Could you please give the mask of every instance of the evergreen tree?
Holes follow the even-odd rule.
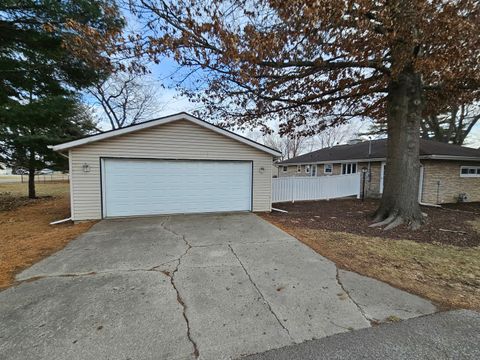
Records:
[[[77,121],[80,107],[74,96],[76,92],[93,84],[102,76],[111,72],[114,67],[109,56],[117,50],[117,44],[124,22],[114,1],[76,0],[59,1],[45,0],[27,0],[17,1],[7,0],[0,3],[0,152],[9,164],[26,166],[29,171],[29,197],[35,197],[34,176],[36,170],[42,167],[48,162],[54,167],[59,159],[45,145],[66,141],[82,134],[90,128],[89,121]]]
[[[29,194],[32,199],[36,196],[34,179],[35,171],[46,167],[58,170],[65,170],[69,166],[65,158],[49,149],[48,145],[55,144],[77,138],[94,130],[95,125],[92,119],[75,97],[52,96],[43,98],[24,104],[17,103],[8,108],[0,108],[0,121],[3,125],[0,129],[0,137],[3,141],[0,155],[10,167],[28,169],[29,175]]]

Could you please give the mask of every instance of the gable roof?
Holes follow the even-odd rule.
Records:
[[[97,134],[87,136],[76,140],[52,146],[49,147],[55,151],[60,151],[65,150],[110,138],[161,125],[181,120],[186,120],[225,136],[250,146],[274,156],[280,156],[281,152],[230,131],[200,119],[184,112],[179,113],[131,125],[123,128],[112,130]]]
[[[386,159],[387,149],[387,139],[379,139],[381,140],[366,141],[355,144],[345,145],[340,145],[329,148],[325,148],[289,159],[278,163],[279,165],[290,164],[321,163],[321,162],[344,161],[353,160],[380,161]],[[476,160],[480,161],[480,150],[472,148],[429,140],[420,139],[420,159],[469,160]]]

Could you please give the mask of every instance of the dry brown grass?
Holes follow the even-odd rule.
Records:
[[[480,218],[477,218],[477,219],[470,221],[468,221],[468,222],[476,232],[480,234]]]
[[[46,184],[37,184],[39,195],[48,197],[29,201],[11,210],[5,211],[0,211],[0,226],[1,230],[0,251],[0,289],[10,286],[13,282],[16,273],[30,266],[41,259],[63,248],[68,242],[87,230],[92,226],[94,222],[75,224],[70,223],[58,225],[49,225],[50,222],[68,217],[70,212],[68,194],[68,183],[50,183]],[[0,184],[0,192],[7,192],[15,195],[19,198],[26,196],[26,184]]]
[[[69,194],[69,183],[65,181],[61,181],[59,182],[36,183],[36,192],[38,197],[59,196],[65,196]],[[0,183],[0,193],[9,193],[16,196],[22,197],[26,197],[28,194],[28,183]]]
[[[296,227],[288,227],[283,224],[275,223],[280,227],[319,253],[335,262],[339,267],[381,280],[397,287],[429,299],[443,308],[466,308],[480,310],[480,247],[470,248],[447,245],[420,243],[409,240],[394,240],[375,237],[370,237],[347,233]]]

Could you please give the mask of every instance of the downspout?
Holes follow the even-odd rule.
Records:
[[[369,161],[367,166],[368,182],[368,191],[370,194],[371,188],[371,162]]]
[[[371,161],[369,161],[367,166],[368,182],[368,193],[370,193],[371,189]],[[370,137],[369,135],[369,141],[368,158],[370,158],[371,157],[372,145],[371,135]]]
[[[440,189],[440,185],[441,183],[439,179],[437,182],[437,197],[436,195],[437,199],[437,204],[439,204],[439,199]]]
[[[421,176],[419,180],[420,181],[419,192],[419,203],[422,204],[424,187],[425,173],[425,169],[424,165],[420,163],[420,174]]]

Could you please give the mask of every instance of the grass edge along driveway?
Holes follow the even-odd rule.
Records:
[[[301,241],[317,252],[333,261],[341,268],[381,280],[391,285],[431,300],[441,308],[447,309],[454,308],[465,308],[480,311],[480,247],[460,247],[448,245],[421,243],[410,240],[390,239],[317,229],[311,229],[296,225],[288,220],[289,214],[285,214],[280,217],[264,214],[263,217]]]
[[[0,290],[11,286],[14,282],[15,274],[63,248],[70,241],[89,229],[96,222],[87,222],[76,224],[68,223],[50,226],[50,222],[70,217],[70,211],[68,183],[64,182],[37,184],[39,199],[27,199],[27,183],[0,184],[0,198],[5,205],[8,201],[8,209],[0,210],[0,226],[1,230],[0,253]]]

